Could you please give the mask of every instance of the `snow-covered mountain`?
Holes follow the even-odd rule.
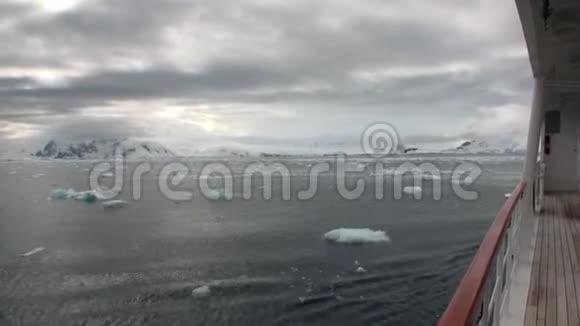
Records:
[[[161,145],[153,142],[149,142],[126,139],[119,140],[117,139],[107,139],[105,140],[95,140],[73,143],[59,143],[53,140],[49,141],[43,148],[32,154],[33,157],[48,159],[110,159],[115,157],[115,155],[121,155],[126,158],[132,160],[169,157],[175,156],[173,152]]]
[[[525,148],[520,144],[516,142],[504,141],[497,141],[475,140],[462,140],[453,148],[447,149],[441,152],[446,153],[471,154],[522,154],[525,152]]]
[[[260,156],[260,153],[245,149],[241,147],[229,146],[216,146],[218,147],[213,147],[197,150],[193,152],[193,156],[212,157],[237,157],[241,158],[250,157],[255,157]]]

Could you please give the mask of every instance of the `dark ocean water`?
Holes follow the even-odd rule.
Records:
[[[54,188],[88,189],[89,162],[0,162],[0,325],[434,325],[447,303],[484,234],[504,200],[504,194],[511,191],[518,181],[522,167],[522,158],[507,156],[470,157],[432,156],[412,159],[412,163],[431,162],[443,169],[443,193],[440,201],[430,199],[430,182],[424,183],[424,198],[418,201],[406,195],[398,201],[387,191],[383,200],[376,200],[371,190],[373,177],[368,171],[351,175],[349,179],[362,178],[370,183],[362,198],[350,201],[339,197],[332,172],[321,176],[316,197],[306,201],[281,199],[279,179],[275,179],[272,199],[243,200],[237,187],[232,201],[204,199],[195,189],[193,200],[186,202],[168,200],[160,193],[155,173],[145,175],[142,200],[133,202],[128,188],[118,197],[129,201],[129,206],[116,210],[103,210],[99,205],[70,200],[46,200]],[[391,239],[389,243],[350,245],[329,243],[320,238],[325,232],[342,227],[384,229]],[[484,169],[481,177],[470,188],[480,193],[475,201],[462,200],[452,193],[449,172],[466,160],[477,162]],[[297,189],[307,184],[307,170],[314,160],[295,158],[283,160],[292,172],[292,186]],[[202,297],[192,297],[192,289],[208,285],[210,292]],[[189,178],[175,188],[194,189],[195,178]],[[191,174],[195,175],[204,162],[190,159]],[[239,172],[249,161],[238,160],[227,163]],[[20,256],[38,246],[46,249],[28,257]],[[393,166],[402,162],[402,158],[386,161]],[[387,189],[392,186],[392,177],[384,179]],[[368,164],[368,160],[358,159],[351,164]],[[367,273],[355,272],[360,264]],[[157,170],[162,163],[153,163]],[[256,193],[260,185],[254,183]]]

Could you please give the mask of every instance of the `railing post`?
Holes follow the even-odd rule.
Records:
[[[525,190],[522,209],[523,218],[527,219],[531,217],[533,213],[532,201],[533,191],[532,191],[535,178],[539,144],[544,111],[543,107],[544,97],[544,82],[542,78],[536,77],[534,80],[534,89],[533,98],[530,115],[528,134],[527,140],[526,155],[524,165],[523,180],[530,186]]]

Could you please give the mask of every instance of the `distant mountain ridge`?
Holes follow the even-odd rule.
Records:
[[[455,148],[442,151],[444,153],[485,154],[525,154],[525,148],[524,148],[516,142],[492,142],[484,140],[467,140],[462,142]]]
[[[31,155],[37,158],[46,159],[110,159],[115,157],[115,155],[120,155],[128,159],[144,159],[151,158],[172,157],[176,155],[173,152],[161,145],[153,142],[138,141],[129,139],[103,139],[99,140],[94,140],[71,143],[60,143],[54,140],[49,141],[45,146]]]

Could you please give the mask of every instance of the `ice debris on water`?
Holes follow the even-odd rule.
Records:
[[[439,175],[431,174],[424,174],[420,177],[425,180],[432,180],[434,181],[441,180],[441,177]]]
[[[95,191],[84,191],[78,192],[71,188],[67,190],[65,189],[56,189],[51,192],[50,198],[55,200],[72,199],[82,201],[89,203],[93,203],[99,200],[103,200],[104,198],[103,194],[101,194]]]
[[[128,202],[124,200],[108,200],[110,201],[105,201],[101,203],[101,206],[105,209],[111,209],[120,208],[128,205]]]
[[[418,186],[408,186],[403,188],[403,192],[407,194],[418,194],[422,192],[422,188]]]
[[[45,248],[43,247],[37,247],[26,253],[22,254],[22,257],[28,257],[36,254],[45,250]]]
[[[206,297],[211,293],[211,289],[210,286],[206,285],[205,286],[201,286],[196,288],[192,290],[192,297],[197,298],[201,298]]]
[[[323,235],[323,239],[334,242],[339,243],[356,244],[369,243],[390,242],[390,239],[386,232],[381,230],[374,230],[367,228],[356,229],[354,228],[339,228],[328,232]]]
[[[222,190],[210,190],[206,195],[207,198],[211,200],[219,200],[226,199],[226,195],[224,191]]]

